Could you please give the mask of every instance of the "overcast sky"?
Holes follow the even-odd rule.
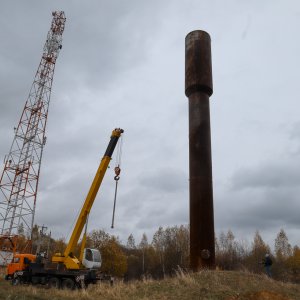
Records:
[[[245,0],[129,1],[31,1],[13,0],[0,2],[0,162],[9,151],[13,138],[13,128],[18,122],[42,54],[42,50],[52,18],[51,11],[64,10],[67,18],[62,49],[56,64],[42,166],[36,212],[36,223],[47,225],[56,238],[70,235],[74,220],[82,204],[110,138],[111,131],[116,127],[124,128],[123,152],[114,230],[110,229],[114,194],[113,168],[108,170],[92,210],[88,230],[100,228],[121,238],[125,243],[131,232],[139,243],[143,231],[150,239],[158,227],[188,224],[189,191],[188,186],[188,101],[184,93],[184,39],[189,32],[198,29],[204,30],[211,34],[214,93],[211,98],[211,113],[215,224],[216,234],[231,229],[238,239],[252,240],[255,231],[259,230],[264,240],[273,246],[276,235],[281,228],[285,230],[292,245],[299,244],[300,217],[300,86],[299,81],[300,59],[300,2],[289,0],[249,1]],[[115,166],[115,156],[110,166]]]

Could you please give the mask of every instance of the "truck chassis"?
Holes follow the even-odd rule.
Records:
[[[61,264],[52,264],[34,263],[30,263],[25,270],[15,272],[12,278],[5,278],[11,281],[12,285],[25,284],[31,284],[35,285],[40,284],[45,286],[48,288],[57,288],[70,289],[72,290],[77,288],[78,289],[87,288],[89,284],[95,284],[99,281],[108,281],[113,285],[113,278],[112,276],[101,273],[94,269],[77,269],[71,270],[67,269]]]

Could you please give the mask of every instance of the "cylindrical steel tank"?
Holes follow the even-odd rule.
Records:
[[[209,98],[213,92],[211,57],[211,42],[209,34],[204,31],[198,30],[190,32],[186,37],[185,42],[185,93],[189,100],[189,177],[190,181],[189,185],[190,191],[190,266],[193,271],[197,271],[203,268],[215,268],[215,249],[213,199],[212,166],[211,149],[210,110]]]

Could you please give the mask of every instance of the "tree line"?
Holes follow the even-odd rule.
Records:
[[[152,237],[152,240],[148,240],[148,236],[144,233],[140,241],[136,241],[132,233],[130,234],[126,242],[121,242],[118,237],[109,234],[102,230],[94,230],[88,234],[87,238],[86,247],[95,248],[100,250],[102,257],[102,271],[122,278],[127,281],[132,280],[149,278],[158,279],[174,275],[179,269],[184,270],[189,270],[189,226],[185,225],[164,228],[159,227]],[[272,270],[272,277],[279,280],[300,283],[300,248],[297,246],[292,247],[289,242],[287,235],[282,228],[278,233],[274,241],[274,252],[271,248],[262,238],[258,230],[256,231],[251,242],[237,240],[232,231],[222,232],[215,238],[216,260],[216,268],[223,270],[246,270],[256,273],[264,273],[262,261],[266,253],[270,254],[273,261]],[[38,250],[48,252],[48,258],[57,252],[63,253],[66,246],[64,238],[55,239],[42,235],[36,225],[32,235],[33,239],[32,246],[33,254]],[[26,237],[20,232],[21,239],[19,243],[26,243]],[[79,243],[75,252],[78,256],[80,247]]]

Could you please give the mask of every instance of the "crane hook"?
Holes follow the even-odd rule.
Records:
[[[115,174],[114,180],[118,181],[120,179],[120,175],[119,177],[121,170],[119,166],[117,166],[114,168]]]
[[[113,211],[112,222],[111,228],[114,228],[114,219],[115,213],[116,201],[117,195],[118,181],[120,178],[120,174],[121,170],[119,166],[119,165],[114,168],[115,174],[114,179],[116,182],[115,190],[114,201]]]

